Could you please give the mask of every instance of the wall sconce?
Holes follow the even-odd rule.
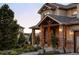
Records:
[[[36,30],[36,33],[40,33],[41,31],[40,30]]]
[[[70,31],[69,34],[72,35],[75,33],[72,31]]]
[[[59,31],[62,32],[62,28],[59,28]]]

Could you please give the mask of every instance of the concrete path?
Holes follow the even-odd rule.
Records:
[[[39,50],[35,52],[30,52],[19,54],[22,55],[38,55],[40,52],[42,55],[43,51],[41,48],[40,50]],[[52,48],[44,48],[46,52],[51,51],[52,51]]]
[[[40,49],[40,50],[34,52],[30,52],[19,54],[22,55],[38,55],[40,52],[42,55],[43,51],[43,50]],[[79,53],[67,53],[65,54],[58,54],[61,55],[79,55]],[[53,49],[51,48],[44,48],[46,52],[53,51]]]
[[[66,53],[68,54],[63,54],[66,55],[79,55],[79,53]]]
[[[31,52],[20,54],[21,55],[38,55],[39,54],[38,50],[37,52]],[[61,55],[79,55],[79,53],[67,53],[65,54],[58,54]]]
[[[38,55],[39,52],[38,51],[36,52],[29,52],[21,54],[19,55]]]

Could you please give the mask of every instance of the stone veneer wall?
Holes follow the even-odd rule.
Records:
[[[59,48],[62,49],[63,49],[64,44],[63,35],[63,26],[59,26],[59,29],[62,29],[62,31],[59,31],[59,40],[60,44]]]
[[[67,43],[66,47],[66,51],[69,52],[74,52],[74,32],[75,30],[79,30],[79,25],[73,25],[68,27],[67,28],[67,38],[66,43]]]
[[[66,30],[67,30],[66,37],[67,35],[66,41],[66,45],[67,43],[66,48],[66,52],[73,52],[74,50],[74,34],[73,34],[71,29],[70,29],[68,26]]]

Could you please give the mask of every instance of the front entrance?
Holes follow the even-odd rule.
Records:
[[[52,34],[50,35],[54,35],[57,39],[56,48],[60,47],[59,46],[59,26],[54,26],[51,28],[52,32],[51,30]]]
[[[74,32],[74,52],[79,52],[79,31],[75,31],[77,32]]]

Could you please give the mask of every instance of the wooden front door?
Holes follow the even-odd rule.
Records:
[[[79,52],[79,31],[75,31],[77,32],[74,32],[74,52]]]

